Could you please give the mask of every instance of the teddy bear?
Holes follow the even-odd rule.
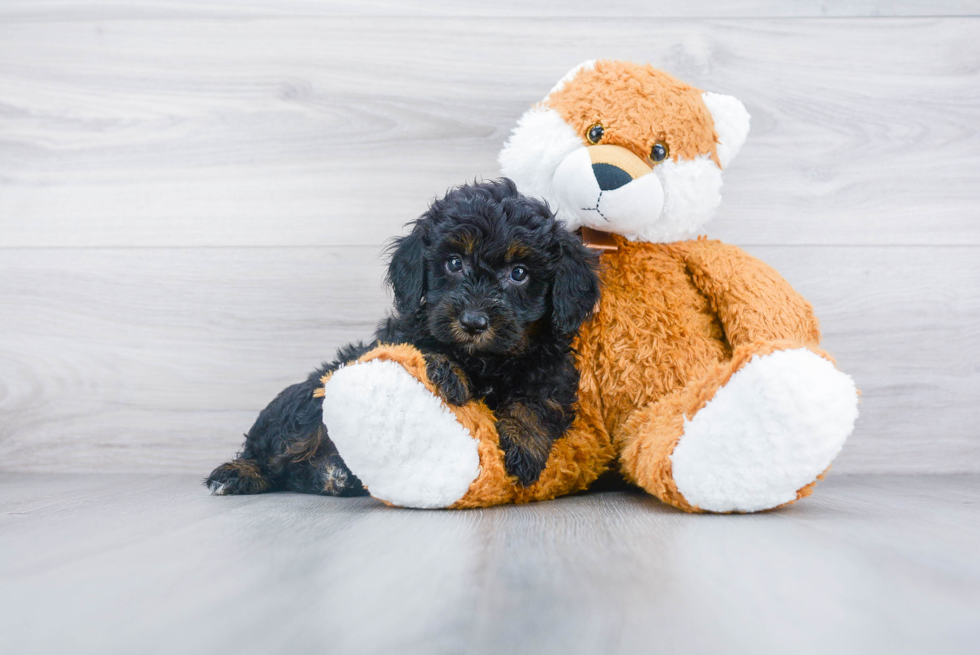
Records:
[[[585,243],[601,251],[602,298],[575,341],[576,365],[581,375],[575,422],[557,442],[539,479],[526,488],[505,471],[491,411],[477,400],[460,407],[443,404],[428,378],[422,355],[407,345],[383,345],[323,379],[323,420],[344,461],[376,498],[398,507],[463,508],[549,499],[587,489],[600,475],[611,470],[671,506],[689,512],[756,512],[783,506],[808,495],[840,451],[858,417],[856,385],[819,346],[820,330],[811,306],[775,270],[736,247],[706,238],[701,232],[719,204],[723,173],[747,138],[750,116],[740,101],[731,96],[702,91],[648,65],[600,59],[576,66],[520,119],[499,155],[501,170],[523,193],[544,199],[569,230],[579,231]]]

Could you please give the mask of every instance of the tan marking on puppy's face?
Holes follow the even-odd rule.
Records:
[[[447,243],[450,247],[455,248],[457,253],[463,255],[469,255],[473,252],[476,241],[475,237],[471,234],[467,233],[459,233],[450,236],[447,240]]]
[[[509,244],[505,257],[507,262],[511,262],[525,258],[533,255],[533,250],[524,244],[516,241]]]
[[[701,91],[651,66],[607,60],[596,62],[594,69],[585,69],[545,100],[545,104],[557,111],[564,121],[581,135],[585,145],[591,145],[586,135],[591,127],[598,123],[604,128],[599,144],[616,145],[629,149],[642,159],[649,161],[652,148],[659,140],[667,144],[671,158],[693,159],[700,155],[709,155],[720,167],[716,147],[717,140],[712,117],[701,97]]]

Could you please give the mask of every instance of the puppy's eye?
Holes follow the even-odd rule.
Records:
[[[525,283],[528,278],[528,272],[526,268],[522,266],[517,266],[511,271],[510,276],[511,280],[519,284]]]
[[[658,163],[664,161],[669,155],[669,147],[664,143],[659,141],[654,144],[651,150],[650,158],[653,162]]]
[[[592,144],[598,144],[604,133],[604,127],[599,123],[595,123],[589,127],[586,134],[587,140]]]
[[[453,273],[457,273],[463,270],[463,261],[458,255],[452,255],[446,259],[446,267],[449,272]]]

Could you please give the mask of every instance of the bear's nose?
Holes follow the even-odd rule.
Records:
[[[593,163],[592,167],[595,178],[601,191],[608,191],[617,189],[627,184],[633,180],[632,176],[623,169],[611,164],[605,163]]]
[[[472,311],[464,311],[460,316],[459,321],[466,331],[472,334],[482,333],[488,329],[489,325],[489,318],[485,313]]]

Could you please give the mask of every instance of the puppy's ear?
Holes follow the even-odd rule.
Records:
[[[553,330],[557,335],[566,336],[574,334],[581,324],[591,313],[599,299],[600,292],[598,275],[596,271],[598,267],[598,256],[585,247],[576,236],[559,227],[560,237],[561,259],[557,268],[551,292]]]
[[[426,239],[428,220],[424,217],[415,222],[413,230],[408,235],[395,239],[390,248],[391,255],[387,275],[387,280],[393,291],[396,309],[400,314],[407,315],[413,313],[421,306],[425,287],[426,264],[425,257]]]

